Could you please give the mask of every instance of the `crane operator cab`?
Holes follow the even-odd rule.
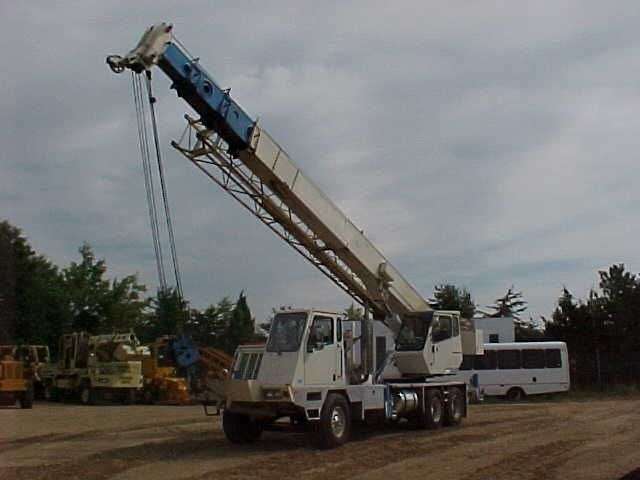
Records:
[[[421,377],[446,374],[458,369],[462,361],[463,352],[462,343],[462,334],[460,326],[460,314],[456,311],[430,311],[422,313],[405,315],[402,320],[402,325],[396,340],[396,349],[393,360],[395,365],[404,377]]]

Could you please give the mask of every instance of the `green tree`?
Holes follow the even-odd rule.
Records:
[[[547,338],[566,342],[569,350],[572,363],[575,367],[572,373],[572,382],[579,384],[592,384],[595,379],[595,365],[594,361],[598,335],[594,333],[595,327],[592,307],[576,299],[568,289],[564,287],[551,318],[545,324],[545,334]]]
[[[149,300],[144,297],[146,290],[145,286],[138,283],[136,275],[129,275],[120,280],[115,277],[111,282],[109,290],[104,298],[104,302],[102,307],[104,314],[104,320],[101,330],[105,332],[120,332],[135,328],[142,322],[145,310],[149,304]]]
[[[143,285],[138,284],[136,275],[127,276],[121,280],[115,279],[111,282],[106,276],[107,268],[105,259],[96,259],[90,244],[85,243],[78,249],[81,256],[80,262],[73,262],[62,271],[63,283],[69,303],[72,317],[72,329],[77,331],[82,330],[92,333],[110,333],[116,330],[134,329],[142,320],[143,312],[147,304],[142,295],[146,289]]]
[[[241,292],[237,301],[231,313],[230,319],[225,334],[224,349],[227,353],[232,354],[239,344],[256,339],[254,323],[244,292]]]
[[[470,293],[465,287],[461,289],[451,284],[442,284],[436,286],[434,292],[434,299],[430,302],[435,309],[442,310],[455,310],[460,311],[462,317],[469,319],[473,317],[476,308]]]
[[[72,315],[72,329],[77,330],[85,330],[91,333],[98,333],[104,318],[103,308],[104,300],[108,292],[109,286],[108,280],[104,278],[106,271],[106,262],[102,260],[97,260],[90,246],[86,242],[78,250],[82,258],[79,263],[74,261],[62,271],[64,285],[68,294],[70,308]]]
[[[183,332],[189,318],[187,302],[182,298],[175,288],[168,288],[166,289],[159,289],[155,297],[150,299],[150,304],[151,310],[138,326],[137,333],[143,341],[150,342],[163,335],[177,335]]]
[[[518,320],[520,319],[520,314],[524,312],[527,308],[527,303],[523,298],[522,292],[516,291],[512,285],[503,297],[498,298],[492,306],[488,306],[495,311],[489,316],[494,317],[512,317]]]
[[[546,340],[544,326],[544,320],[537,321],[531,316],[526,319],[522,318],[518,319],[514,319],[515,327],[515,341],[519,342],[534,341],[542,341]]]
[[[229,314],[225,312],[225,308],[220,309],[218,304],[216,305],[212,304],[203,310],[192,309],[186,326],[184,331],[191,336],[197,344],[211,347],[222,348],[222,342],[229,318]],[[233,304],[227,300],[228,309],[229,313]]]
[[[10,343],[41,343],[50,345],[54,353],[60,333],[69,327],[71,317],[65,291],[62,285],[61,276],[56,266],[43,256],[36,253],[29,244],[20,229],[3,220],[0,224],[0,321],[0,334],[2,341]]]

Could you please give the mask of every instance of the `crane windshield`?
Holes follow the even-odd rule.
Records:
[[[290,313],[279,313],[275,315],[270,330],[269,338],[266,349],[269,352],[293,352],[299,349],[306,324],[307,316],[307,312],[294,312]]]
[[[396,340],[396,350],[401,351],[411,351],[422,350],[425,344],[433,317],[432,311],[426,314],[413,316],[406,316],[403,318],[402,325]]]

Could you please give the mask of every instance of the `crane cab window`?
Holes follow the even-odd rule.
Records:
[[[301,312],[287,312],[285,313],[277,313],[272,322],[266,349],[269,352],[293,352],[299,349],[306,326],[307,320],[307,313]]]
[[[432,330],[432,338],[433,342],[440,342],[450,338],[453,336],[453,320],[451,316],[447,315],[438,315],[434,320]]]
[[[307,351],[311,352],[315,349],[320,349],[327,345],[330,345],[334,343],[333,325],[333,318],[322,316],[315,316],[311,328],[310,328],[307,346]]]

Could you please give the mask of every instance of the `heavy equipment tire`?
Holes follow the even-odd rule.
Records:
[[[314,443],[320,448],[326,449],[338,447],[348,442],[351,434],[351,414],[349,404],[344,396],[340,394],[332,393],[326,397],[321,413],[320,420],[316,426]]]
[[[428,429],[437,429],[441,427],[445,416],[443,399],[439,391],[434,389],[427,389],[425,393],[424,406],[425,404],[425,411],[419,413],[419,426]]]
[[[465,401],[462,391],[458,387],[454,387],[448,390],[448,399],[445,410],[444,424],[448,426],[454,426],[460,424],[464,415]]]
[[[44,386],[43,392],[43,396],[44,400],[54,402],[59,400],[59,392],[57,388],[53,385],[49,383]]]
[[[125,405],[131,405],[136,403],[136,390],[132,388],[131,388],[124,392],[122,399],[122,403]]]
[[[222,419],[223,429],[226,437],[231,443],[240,444],[253,443],[259,439],[263,430],[261,424],[247,415],[231,412],[226,409],[223,412]]]
[[[521,388],[517,387],[513,387],[507,392],[506,397],[507,400],[517,402],[517,401],[521,401],[526,397],[525,393]]]
[[[34,392],[33,385],[30,385],[26,391],[19,396],[18,401],[21,409],[31,409],[33,406],[34,396]]]
[[[143,392],[143,402],[146,404],[150,405],[154,404],[155,400],[155,395],[151,388],[145,388]]]
[[[95,404],[95,392],[88,381],[82,384],[80,389],[79,394],[80,403],[84,405],[91,405]]]

